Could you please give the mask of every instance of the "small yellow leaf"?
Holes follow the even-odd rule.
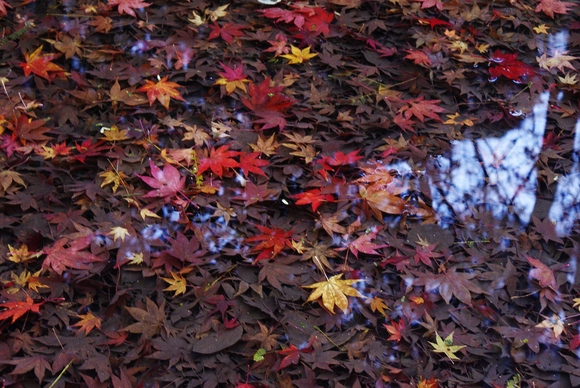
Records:
[[[459,346],[453,344],[453,336],[454,332],[451,332],[444,340],[440,337],[438,333],[436,333],[436,343],[428,342],[435,348],[434,353],[444,353],[451,360],[460,360],[454,353],[467,346],[463,345]]]
[[[370,302],[370,307],[373,312],[377,311],[377,310],[384,316],[386,316],[384,309],[390,310],[386,304],[385,304],[383,299],[379,297],[375,296]]]
[[[124,179],[129,177],[121,171],[105,171],[107,172],[99,173],[99,177],[105,178],[104,179],[100,186],[101,188],[107,185],[111,184],[113,185],[112,189],[113,193],[116,193],[117,189]]]
[[[174,297],[180,294],[185,294],[186,290],[186,286],[187,284],[186,280],[181,273],[169,272],[173,279],[167,278],[161,278],[165,281],[171,285],[162,291],[175,291]]]
[[[364,280],[362,279],[341,280],[343,273],[332,277],[326,281],[313,284],[308,286],[304,286],[304,288],[316,288],[309,297],[306,302],[314,301],[320,297],[322,297],[322,304],[333,314],[335,304],[340,310],[345,311],[348,307],[348,300],[346,296],[365,297],[350,285]]]
[[[548,34],[548,30],[549,28],[547,25],[543,24],[533,27],[533,29],[536,34]]]
[[[138,253],[133,253],[128,257],[130,260],[129,264],[138,265],[143,263],[143,258],[144,256],[142,252]]]
[[[574,298],[573,300],[574,304],[573,306],[575,309],[577,306],[580,312],[580,298]]]
[[[113,142],[116,141],[128,140],[130,136],[127,136],[128,132],[128,130],[119,130],[119,128],[115,125],[114,125],[110,128],[102,128],[101,132],[105,136],[104,140]]]
[[[24,263],[40,256],[41,254],[37,252],[29,252],[27,245],[23,244],[20,248],[17,249],[9,245],[8,244],[9,251],[8,256],[8,260],[17,263]]]
[[[299,64],[312,58],[318,55],[317,53],[310,53],[311,46],[309,46],[302,50],[297,47],[291,45],[291,54],[280,55],[289,60],[289,64]]]
[[[553,329],[552,330],[556,338],[559,339],[561,334],[565,332],[564,323],[560,318],[560,317],[554,314],[551,318],[543,320],[543,321],[536,325],[536,327],[541,328]]]
[[[130,235],[129,231],[125,228],[116,226],[118,227],[112,227],[109,233],[109,234],[113,236],[113,240],[116,241],[120,238],[123,243],[125,238],[125,237],[130,236]]]
[[[162,218],[150,210],[145,208],[140,210],[140,214],[143,220],[145,220],[146,217],[157,218]]]

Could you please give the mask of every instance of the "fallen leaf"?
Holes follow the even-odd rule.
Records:
[[[151,106],[157,100],[167,109],[169,109],[170,101],[171,98],[181,101],[186,101],[176,89],[182,87],[174,82],[168,81],[168,76],[157,80],[159,82],[154,82],[146,79],[146,84],[137,89],[136,92],[146,92]]]
[[[86,314],[77,316],[82,320],[71,326],[78,326],[79,328],[76,334],[78,334],[84,331],[87,336],[95,327],[100,330],[101,326],[102,319],[93,315],[90,311]]]
[[[429,342],[434,348],[434,353],[443,353],[451,360],[461,360],[454,354],[459,350],[466,347],[465,345],[454,345],[453,340],[453,336],[454,332],[451,332],[444,340],[440,337],[438,333],[436,333],[436,343]]]
[[[307,288],[316,288],[309,297],[306,302],[310,302],[322,297],[322,304],[327,308],[329,312],[334,313],[334,307],[335,305],[344,312],[348,307],[348,301],[347,296],[351,296],[364,298],[364,296],[351,286],[352,284],[365,281],[361,279],[340,280],[344,274],[339,274],[332,277],[325,281],[302,287]]]

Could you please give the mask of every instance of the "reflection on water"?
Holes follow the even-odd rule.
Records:
[[[450,220],[456,217],[461,220],[472,214],[470,209],[484,204],[496,218],[501,219],[511,216],[510,208],[523,224],[529,223],[535,202],[537,172],[535,165],[541,152],[546,123],[549,93],[545,92],[534,106],[532,114],[523,121],[519,128],[509,130],[503,137],[491,137],[474,140],[454,141],[450,157],[439,156],[431,185],[433,200],[433,207],[439,214],[442,220]]]

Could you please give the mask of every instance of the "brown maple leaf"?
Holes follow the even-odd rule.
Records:
[[[559,290],[553,270],[541,262],[541,261],[528,256],[525,257],[528,261],[534,268],[530,270],[529,275],[533,278],[538,280],[541,287],[548,287],[555,291]]]
[[[535,9],[535,12],[542,12],[553,19],[555,13],[562,14],[567,14],[572,6],[576,6],[576,4],[571,2],[565,2],[558,0],[540,0],[538,4]]]
[[[165,308],[165,300],[162,301],[159,307],[150,299],[146,297],[146,310],[136,307],[125,307],[132,317],[138,321],[138,322],[125,327],[124,330],[133,333],[142,333],[147,338],[151,338],[160,333],[162,327],[165,327],[166,323]]]

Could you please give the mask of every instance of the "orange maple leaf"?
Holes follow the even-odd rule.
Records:
[[[65,71],[63,68],[50,62],[62,54],[41,54],[43,46],[42,45],[30,54],[24,54],[25,61],[18,64],[23,68],[25,76],[28,76],[33,73],[50,81],[60,75],[64,75]]]
[[[77,335],[84,330],[87,336],[95,327],[101,330],[101,323],[102,319],[93,315],[90,311],[88,314],[82,315],[77,315],[82,320],[71,326],[80,326],[79,330],[77,331]]]
[[[174,82],[167,81],[168,77],[161,78],[160,80],[158,76],[158,82],[156,83],[152,81],[146,80],[146,85],[143,86],[136,90],[136,92],[146,92],[149,101],[151,106],[157,99],[166,109],[169,109],[169,104],[171,98],[181,101],[185,101],[181,94],[175,89],[182,86]]]
[[[38,303],[34,303],[34,301],[28,294],[25,301],[17,301],[2,303],[1,302],[0,307],[8,308],[0,313],[0,320],[8,319],[8,318],[12,317],[12,323],[25,314],[30,311],[37,313],[39,313],[40,307],[45,302]]]

